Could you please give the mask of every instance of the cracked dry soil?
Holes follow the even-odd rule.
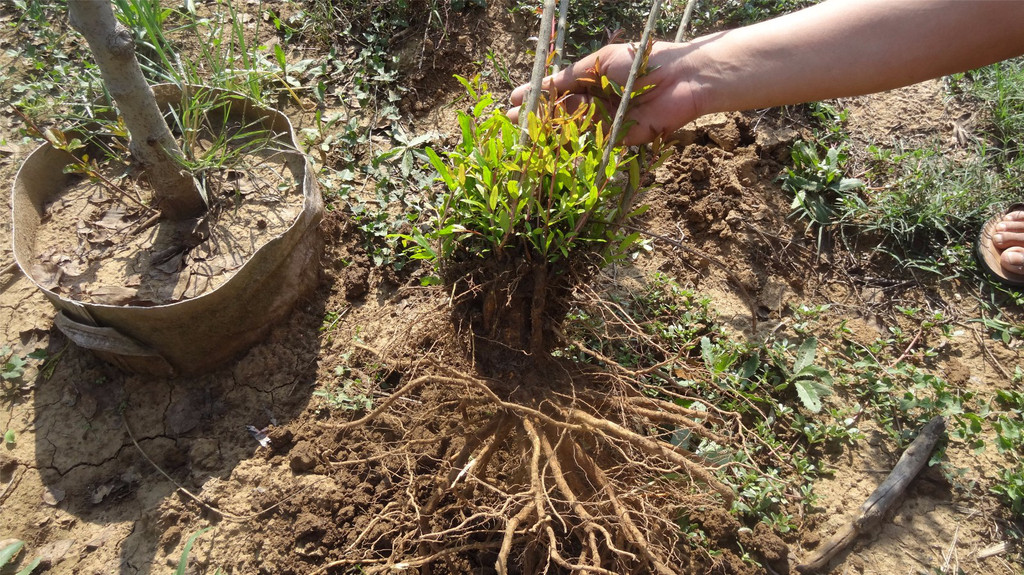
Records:
[[[409,277],[369,265],[362,238],[340,210],[326,218],[322,286],[266,338],[237,360],[203,377],[163,379],[124,374],[69,344],[52,325],[52,309],[23,276],[5,267],[13,260],[8,242],[0,253],[0,338],[23,352],[44,346],[56,360],[50,373],[29,372],[26,389],[6,402],[0,422],[17,433],[17,443],[0,448],[0,536],[26,540],[26,557],[42,556],[49,573],[122,574],[173,572],[188,538],[208,526],[192,550],[189,573],[289,574],[342,573],[358,563],[370,568],[402,543],[392,520],[420,479],[441,472],[476,431],[483,412],[460,407],[472,393],[465,388],[428,385],[398,400],[370,426],[342,434],[337,427],[354,416],[327,410],[311,392],[335,380],[338,365],[368,370],[388,361],[363,355],[348,366],[354,338],[386,355],[394,365],[426,358],[449,369],[474,369],[446,312],[447,294],[416,288]],[[792,140],[807,128],[799,116],[773,112],[708,117],[679,135],[683,143],[658,174],[646,227],[727,263],[728,273],[702,256],[657,244],[653,252],[598,279],[594,290],[633,288],[657,270],[712,298],[716,310],[739,339],[786,327],[790,304],[830,303],[829,329],[845,320],[855,340],[869,342],[893,322],[890,305],[939,305],[962,320],[972,317],[968,302],[978,285],[920,286],[868,281],[885,270],[852,268],[849,257],[818,258],[811,237],[787,218],[789,203],[775,182]],[[1007,538],[1008,511],[986,491],[1004,460],[991,450],[980,455],[952,446],[946,458],[962,474],[955,483],[934,468],[925,471],[878,533],[858,543],[831,566],[831,573],[915,573],[953,565],[968,573],[1013,574],[1023,570],[1016,553],[980,558],[977,552]],[[865,422],[866,439],[824,458],[835,471],[816,485],[821,507],[799,515],[797,531],[779,534],[761,524],[751,530],[711,505],[693,516],[719,555],[691,554],[670,567],[680,573],[785,573],[790,560],[819,545],[863,502],[900,455],[890,441]],[[963,123],[965,112],[944,99],[940,84],[933,82],[886,94],[846,101],[854,142],[861,145],[900,133],[920,141],[952,141],[953,122]],[[450,73],[471,73],[488,46],[453,39],[430,43],[434,62],[407,72],[419,95],[404,103],[412,130],[446,129],[457,89]],[[986,394],[1012,385],[999,369],[1021,364],[1020,350],[989,339],[975,326],[943,347],[933,367],[960,388]],[[430,566],[433,573],[492,573],[496,550],[486,546],[444,556]],[[450,24],[466,32],[514,30],[498,2],[485,13]],[[29,148],[18,144],[0,149],[0,181],[9,182]],[[459,521],[461,509],[495,495],[476,492],[479,499],[447,501],[430,531]],[[515,455],[504,450],[493,470],[496,490],[515,483]],[[416,374],[397,369],[374,389],[378,402]],[[18,121],[4,117],[0,129],[9,142],[18,142]],[[319,330],[328,311],[342,313],[331,331]],[[246,428],[265,429],[271,443],[264,448]],[[0,232],[10,236],[10,206],[0,218]],[[510,563],[511,572],[532,573],[527,563]],[[424,548],[412,546],[405,560],[414,562]],[[311,119],[289,109],[299,127]],[[566,393],[553,375],[551,394]],[[767,567],[741,560],[746,551]],[[427,549],[445,549],[443,536]],[[665,499],[684,496],[667,490]],[[752,331],[751,313],[760,320]]]

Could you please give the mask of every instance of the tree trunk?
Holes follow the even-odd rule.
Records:
[[[192,175],[183,168],[182,154],[157,105],[152,91],[144,78],[136,56],[132,34],[115,19],[110,0],[68,0],[68,8],[71,25],[85,37],[100,69],[104,83],[117,105],[131,135],[130,151],[143,167],[153,189],[155,206],[169,219],[185,219],[202,215],[207,207],[206,199]]]

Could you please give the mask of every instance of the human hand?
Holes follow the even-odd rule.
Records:
[[[633,99],[627,119],[633,121],[624,139],[624,145],[637,145],[653,141],[656,137],[666,135],[680,128],[700,115],[698,102],[689,80],[693,75],[689,73],[687,58],[695,49],[693,45],[656,42],[652,48],[648,63],[648,73],[636,81],[634,92],[647,85],[654,85],[649,91]],[[568,93],[562,104],[569,111],[591,102],[590,87],[594,84],[585,80],[597,80],[600,73],[621,86],[625,84],[635,55],[635,48],[629,44],[612,44],[604,47],[554,75],[544,78],[541,89],[555,92],[559,97]],[[523,84],[511,93],[511,102],[515,107],[506,113],[513,122],[518,122],[521,105],[529,91],[529,84]],[[618,100],[605,102],[610,114],[618,104]]]

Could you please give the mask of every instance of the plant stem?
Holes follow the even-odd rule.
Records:
[[[158,107],[153,93],[144,78],[135,53],[134,41],[130,32],[118,22],[108,0],[68,0],[70,24],[84,36],[95,58],[107,89],[116,102],[132,137],[129,148],[132,154],[143,166],[154,192],[154,202],[158,209],[171,219],[185,219],[200,216],[207,208],[206,199],[192,175],[183,169],[182,154]]]
[[[530,89],[523,109],[520,114],[520,127],[522,131],[520,142],[524,145],[529,137],[527,129],[529,115],[536,112],[541,93],[542,83],[545,74],[556,0],[545,0],[536,47],[535,58],[531,76]]]
[[[533,272],[533,290],[530,313],[531,328],[530,341],[530,352],[539,356],[544,353],[544,313],[546,309],[546,299],[548,271],[546,258],[534,263]]]
[[[567,16],[569,0],[560,0],[558,21],[555,44],[555,55],[552,61],[551,73],[555,74],[559,72],[561,62],[564,56],[564,44],[567,25]]]
[[[673,42],[679,43],[683,40],[686,30],[690,22],[696,4],[696,0],[688,0],[678,29]]]
[[[660,13],[661,0],[653,0],[651,9],[625,85],[623,89],[623,94],[615,116],[598,171],[598,178],[603,180],[604,174],[623,123],[630,101],[636,78],[643,63],[648,53],[648,48],[652,31]]]

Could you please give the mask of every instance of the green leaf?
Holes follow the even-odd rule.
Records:
[[[617,249],[619,253],[626,253],[639,239],[641,235],[637,232],[633,232],[623,238],[619,245]]]
[[[514,202],[518,201],[520,194],[520,182],[516,180],[507,180],[506,183],[506,192],[510,199]]]
[[[390,150],[383,152],[375,157],[372,161],[372,165],[376,166],[390,159],[400,153],[403,149],[397,147]]]
[[[470,116],[462,112],[459,112],[458,117],[458,122],[461,128],[463,142],[461,147],[464,152],[468,154],[472,149],[475,139],[474,140],[473,120]]]
[[[499,226],[501,230],[503,236],[508,233],[511,227],[510,216],[508,210],[503,210],[498,213],[498,218]]]
[[[478,99],[478,95],[474,88],[474,84],[478,83],[479,79],[479,76],[475,77],[471,80],[459,75],[454,75],[457,81],[466,89],[469,94],[471,99],[476,100]]]
[[[829,167],[836,167],[839,163],[839,149],[835,147],[830,147],[827,153],[826,158],[826,162]]]
[[[42,557],[37,557],[24,568],[16,573],[16,575],[30,575],[41,563],[43,559]]]
[[[16,435],[14,430],[7,430],[4,435],[4,442],[9,445],[14,445],[16,442]]]
[[[831,386],[833,382],[832,376],[825,368],[814,365],[810,365],[805,367],[799,372],[795,374],[795,377],[800,378],[813,378],[818,380],[823,384],[827,386]]]
[[[412,172],[413,168],[413,159],[414,155],[411,151],[407,151],[403,154],[401,164],[401,172],[404,178],[408,178]]]
[[[839,187],[839,191],[844,192],[862,188],[864,185],[864,181],[854,178],[843,178],[840,182]]]
[[[806,367],[813,364],[816,352],[817,340],[815,337],[808,337],[800,346],[797,351],[796,360],[793,367],[793,373],[798,374]]]
[[[492,102],[488,99],[482,99],[478,102],[477,102],[473,109],[473,115],[476,117],[480,117],[486,109]]]
[[[449,169],[432,148],[425,148],[425,152],[431,165],[434,167],[444,182],[448,189],[452,190],[456,189],[456,186]]]
[[[810,379],[799,379],[793,382],[799,398],[804,407],[813,413],[820,413],[822,406],[821,398],[832,392],[829,388],[814,380]]]
[[[286,69],[286,56],[280,44],[274,44],[274,51],[275,57],[278,63],[282,70]]]
[[[647,212],[652,207],[648,204],[644,204],[635,209],[627,215],[627,219],[635,218],[640,216]]]
[[[20,540],[16,540],[0,550],[0,567],[6,566],[20,551],[24,547],[24,542]]]
[[[213,527],[207,527],[198,531],[189,537],[184,547],[179,563],[175,572],[175,575],[185,575],[187,568],[188,558],[191,550],[197,538],[212,528]]]
[[[737,374],[743,379],[748,379],[755,374],[760,365],[760,356],[754,353],[741,367],[741,371]]]
[[[701,338],[700,342],[701,346],[701,355],[706,367],[710,370],[714,362],[713,349],[710,339],[706,336]]]

